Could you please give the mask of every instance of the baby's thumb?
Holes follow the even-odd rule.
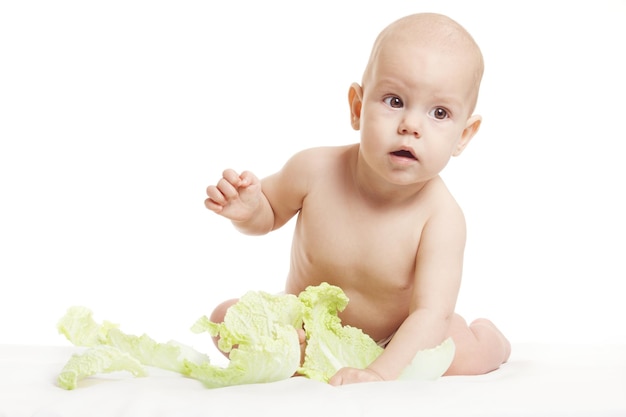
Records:
[[[240,176],[240,181],[241,179],[240,186],[243,187],[247,187],[251,185],[253,185],[259,182],[258,178],[251,172],[249,171],[244,171]]]

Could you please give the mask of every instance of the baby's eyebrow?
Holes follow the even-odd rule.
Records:
[[[464,107],[464,101],[456,96],[455,95],[437,94],[432,95],[433,102],[438,103],[447,107],[460,108]]]
[[[394,90],[406,88],[408,87],[403,83],[395,79],[389,78],[384,78],[379,80],[375,83],[375,87],[379,89],[383,89]]]

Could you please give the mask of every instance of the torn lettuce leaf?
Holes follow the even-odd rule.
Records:
[[[101,373],[107,373],[117,371],[126,371],[130,372],[135,376],[145,376],[146,372],[139,361],[128,354],[112,346],[104,345],[100,345],[91,348],[80,354],[74,354],[61,371],[57,379],[58,385],[62,388],[69,390],[76,388],[78,382],[86,377]]]
[[[230,352],[228,366],[224,368],[204,363],[199,365],[188,362],[186,376],[199,380],[208,388],[214,388],[235,385],[273,382],[286,379],[293,376],[300,363],[300,350],[298,336],[294,329],[277,329],[276,339],[262,338],[262,345],[240,345]]]
[[[326,382],[342,367],[365,368],[384,351],[370,337],[357,328],[342,325],[338,314],[348,305],[348,299],[339,287],[323,283],[318,286],[310,286],[297,297],[289,294],[274,295],[259,291],[248,292],[228,310],[223,323],[213,323],[205,315],[196,321],[191,330],[196,333],[208,332],[211,336],[219,336],[218,348],[229,355],[228,367],[220,367],[211,364],[208,356],[178,342],[158,343],[146,335],[138,336],[126,334],[115,324],[105,321],[100,325],[93,319],[91,311],[84,307],[71,307],[58,324],[58,330],[73,344],[88,348],[84,353],[72,356],[57,379],[60,387],[73,390],[81,379],[100,373],[124,370],[138,376],[147,374],[143,365],[169,370],[199,380],[206,386],[212,388],[243,384],[272,382],[288,378],[298,373],[315,380]],[[454,356],[454,345],[450,339],[435,348],[419,352],[412,363],[401,375],[401,379],[436,379],[446,371]],[[306,347],[304,361],[301,365],[301,350],[297,329],[303,329],[306,335]]]
[[[102,325],[94,321],[92,311],[85,307],[79,306],[73,306],[66,313],[59,321],[57,325],[58,332],[62,334],[71,342],[75,345],[85,347],[93,347],[103,344],[107,344],[108,334],[111,329],[119,327],[117,325],[106,321]]]
[[[405,368],[398,379],[403,380],[435,380],[442,376],[449,368],[455,356],[455,345],[451,337],[449,337],[436,347],[429,349],[425,349],[417,352],[410,365]]]
[[[308,288],[299,295],[299,299],[305,307],[304,324],[307,342],[304,362],[298,370],[299,373],[313,379],[326,382],[341,368],[348,367],[363,369],[370,365],[383,351],[372,338],[357,328],[342,325],[338,313],[344,310],[348,303],[348,298],[340,288],[323,282],[320,286]]]
[[[301,353],[297,328],[302,328],[303,306],[295,295],[274,295],[263,292],[248,292],[234,305],[229,308],[222,323],[214,323],[205,317],[200,318],[191,329],[197,333],[207,331],[213,336],[220,336],[218,346],[220,350],[229,354],[229,364],[225,369],[205,363],[199,365],[187,363],[187,375],[201,381],[208,387],[214,388],[223,386],[276,381],[286,379],[292,376],[300,365]]]
[[[130,371],[134,376],[142,375],[146,373],[142,365],[152,366],[181,373],[187,372],[187,364],[192,363],[196,365],[209,361],[208,357],[192,348],[173,341],[166,343],[158,343],[146,335],[138,336],[123,333],[116,325],[106,321],[99,325],[93,318],[92,312],[85,307],[77,306],[70,308],[58,323],[57,328],[74,345],[89,348],[82,354],[73,356],[58,377],[59,386],[66,389],[74,389],[78,381],[86,377],[101,373],[106,373],[114,371]]]
[[[146,365],[177,372],[202,382],[208,387],[219,387],[242,384],[270,382],[290,378],[300,366],[301,352],[296,328],[302,328],[303,306],[294,295],[273,295],[262,292],[249,292],[228,310],[223,323],[212,323],[205,317],[200,318],[191,329],[197,333],[206,331],[215,336],[220,336],[219,346],[222,351],[230,353],[229,365],[224,368],[210,364],[209,358],[191,348],[174,342],[158,343],[146,335],[138,336],[125,334],[115,325],[105,321],[102,325],[95,322],[89,309],[82,307],[71,307],[58,324],[59,332],[65,335],[74,345],[90,347],[82,357],[72,358],[67,367],[84,369],[84,372],[63,372],[59,377],[59,386],[72,390],[80,379],[99,373],[110,372],[109,369],[131,371],[135,376],[139,374],[137,366]],[[99,352],[103,346],[108,347],[103,352]]]
[[[218,348],[228,354],[236,344],[240,348],[244,346],[264,343],[266,338],[276,338],[280,329],[287,328],[293,331],[302,327],[304,308],[296,296],[289,294],[271,294],[261,291],[250,291],[240,298],[238,302],[229,308],[222,323],[213,323],[205,316],[199,319],[191,329],[196,333],[207,331],[213,336],[219,336]]]
[[[166,343],[158,343],[145,334],[141,336],[129,335],[122,332],[118,329],[113,329],[109,332],[108,339],[110,344],[134,357],[144,365],[151,366],[180,373],[185,373],[188,363],[200,364],[209,362],[208,356],[198,352],[192,348],[178,343],[174,341],[170,341]]]

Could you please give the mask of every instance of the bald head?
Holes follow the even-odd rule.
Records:
[[[467,55],[469,65],[466,70],[471,71],[475,86],[476,99],[484,69],[483,57],[480,49],[472,37],[460,24],[446,16],[432,13],[421,13],[406,16],[397,20],[389,25],[380,33],[375,42],[367,65],[363,75],[362,85],[366,90],[368,81],[376,69],[382,51],[391,45],[404,44],[417,48],[424,47],[434,49],[443,54]]]

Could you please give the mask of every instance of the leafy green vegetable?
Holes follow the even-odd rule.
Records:
[[[250,292],[241,298],[239,302],[228,310],[223,323],[212,323],[205,317],[200,318],[192,328],[195,333],[207,331],[212,335],[220,337],[219,346],[222,351],[230,353],[230,362],[226,368],[211,365],[208,357],[190,348],[175,342],[158,343],[146,335],[138,336],[125,334],[112,323],[106,322],[101,325],[93,320],[91,311],[84,307],[72,307],[59,322],[58,330],[77,346],[92,347],[84,354],[73,357],[59,377],[59,386],[72,390],[80,379],[99,373],[121,370],[131,371],[134,375],[144,374],[137,369],[143,364],[177,372],[199,380],[209,387],[219,387],[231,385],[277,381],[291,377],[299,367],[301,356],[300,346],[296,328],[302,328],[303,306],[295,295],[273,295],[262,292]]]
[[[66,314],[59,322],[57,326],[60,333],[64,334],[69,341],[76,345],[90,348],[81,355],[74,355],[65,367],[58,379],[59,386],[68,389],[72,389],[76,387],[77,382],[86,377],[100,373],[116,371],[130,371],[134,376],[145,375],[145,371],[140,365],[153,366],[181,373],[187,372],[187,364],[197,365],[210,361],[207,356],[196,351],[192,348],[173,341],[166,343],[158,343],[146,335],[138,336],[125,334],[119,330],[117,325],[105,321],[102,325],[95,322],[91,310],[78,306],[70,308]]]
[[[100,373],[104,373],[118,371],[129,371],[135,376],[145,376],[146,374],[141,364],[138,360],[114,347],[106,345],[100,345],[89,349],[82,354],[76,354],[72,356],[62,370],[57,379],[59,386],[65,389],[70,390],[76,388],[78,381],[86,377]]]
[[[64,334],[69,341],[78,346],[89,347],[95,347],[105,345],[116,347],[121,351],[127,353],[145,365],[157,367],[178,372],[182,372],[186,369],[185,362],[203,363],[210,361],[207,356],[196,351],[192,348],[173,341],[166,343],[158,343],[145,334],[141,336],[129,335],[119,330],[118,325],[105,321],[100,325],[93,318],[92,312],[84,307],[72,307],[59,322],[57,327],[60,333]]]
[[[220,387],[232,385],[271,382],[289,378],[297,372],[310,378],[326,382],[342,367],[365,368],[381,354],[383,349],[359,329],[342,325],[338,315],[348,305],[348,299],[339,287],[325,284],[309,287],[297,297],[293,295],[274,295],[263,292],[249,292],[227,311],[223,323],[213,323],[204,315],[193,325],[192,331],[196,333],[207,332],[213,336],[219,336],[218,348],[229,355],[228,367],[213,366],[206,355],[176,342],[158,343],[146,335],[137,336],[124,333],[114,324],[106,321],[100,324],[94,321],[91,311],[84,307],[71,307],[58,324],[58,329],[71,343],[88,348],[84,353],[73,355],[60,373],[58,383],[62,388],[73,389],[81,379],[95,374],[123,370],[138,376],[146,375],[143,365],[170,370],[201,381],[208,387]],[[435,379],[443,374],[454,357],[454,343],[449,339],[436,348],[418,352],[413,362],[400,377],[406,379]],[[305,361],[301,364],[301,350],[297,329],[304,328],[306,336]]]
[[[200,380],[208,387],[216,387],[252,383],[277,381],[291,377],[300,365],[301,355],[299,340],[296,328],[302,328],[303,306],[294,295],[273,295],[263,292],[249,292],[227,311],[223,324],[211,323],[208,318],[202,316],[191,329],[196,333],[207,331],[213,336],[220,336],[218,347],[224,352],[229,352],[230,361],[227,368],[221,368],[204,363],[200,365],[187,364],[189,376]]]
[[[348,299],[340,288],[324,283],[316,287],[309,287],[298,296],[305,308],[304,325],[307,338],[307,344],[305,352],[305,360],[298,372],[312,379],[327,382],[341,367],[365,368],[382,353],[383,349],[370,337],[357,328],[342,325],[338,313],[344,310],[348,303]]]
[[[58,322],[57,327],[59,333],[65,335],[68,340],[77,346],[92,347],[107,343],[108,334],[109,330],[118,327],[117,325],[106,321],[101,325],[95,322],[92,312],[87,308],[79,306],[69,308],[65,316]]]
[[[444,374],[450,366],[455,355],[455,346],[452,338],[448,338],[435,348],[422,350],[417,353],[409,366],[405,368],[398,379],[405,380],[436,380]]]

